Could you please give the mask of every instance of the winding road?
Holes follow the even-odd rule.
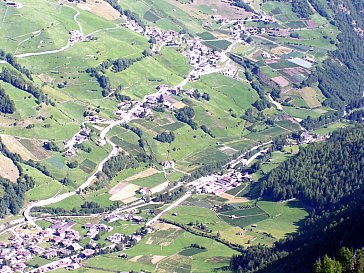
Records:
[[[72,192],[64,193],[60,195],[53,196],[53,197],[35,202],[29,203],[26,207],[23,213],[24,216],[27,221],[36,226],[33,218],[30,214],[31,209],[35,207],[40,207],[45,206],[59,202],[65,199],[75,195],[79,193],[89,186],[97,178],[97,174],[102,171],[103,167],[107,160],[117,155],[119,150],[118,146],[111,141],[106,138],[106,134],[115,126],[130,121],[132,117],[132,113],[129,113],[121,120],[114,121],[105,128],[100,134],[100,139],[103,139],[113,147],[111,152],[109,153],[107,157],[102,160],[99,164],[97,168],[94,172],[85,182]]]

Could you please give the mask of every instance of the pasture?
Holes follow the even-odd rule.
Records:
[[[161,230],[147,235],[142,241],[132,248],[123,251],[128,255],[128,259],[120,259],[117,253],[96,257],[85,261],[85,266],[90,268],[97,267],[101,267],[107,270],[120,270],[118,269],[139,271],[141,270],[153,272],[162,272],[166,273],[173,272],[194,272],[203,273],[211,272],[227,264],[231,256],[236,252],[228,248],[228,247],[210,239],[196,236],[184,231],[176,229],[168,225]],[[201,251],[191,250],[191,244],[194,243],[206,247],[206,251]]]

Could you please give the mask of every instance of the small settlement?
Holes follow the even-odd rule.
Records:
[[[252,176],[248,173],[244,173],[235,170],[223,175],[215,174],[200,178],[196,180],[189,184],[191,186],[195,189],[196,193],[200,194],[204,194],[208,193],[211,194],[218,195],[234,188],[240,186],[242,182],[248,181],[249,182],[253,182]]]
[[[128,235],[117,233],[109,235],[106,240],[112,244],[102,247],[95,241],[91,241],[86,247],[81,241],[82,239],[79,232],[73,228],[75,223],[71,221],[60,220],[52,218],[46,218],[46,221],[51,223],[51,227],[38,231],[31,229],[15,228],[11,230],[13,234],[8,241],[0,242],[0,264],[2,264],[0,271],[2,273],[21,272],[25,271],[35,273],[52,271],[61,268],[75,270],[81,267],[80,263],[84,260],[101,253],[108,248],[108,252],[124,250],[132,246],[141,240],[144,235],[152,230],[148,229]],[[103,223],[95,224],[86,223],[82,227],[88,231],[86,237],[93,239],[99,233],[110,233],[114,228]],[[112,222],[112,219],[133,221],[135,223],[141,223],[143,218],[132,213],[122,215],[110,214],[105,217],[105,221]],[[27,264],[36,257],[40,257],[50,261],[45,265],[32,269]]]

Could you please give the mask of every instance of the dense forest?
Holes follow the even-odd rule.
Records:
[[[344,129],[334,132],[328,141],[313,144],[301,149],[297,156],[285,162],[271,172],[267,178],[262,184],[261,194],[266,197],[276,200],[282,200],[294,198],[298,198],[303,201],[308,205],[321,210],[332,208],[345,197],[349,196],[364,184],[364,126],[358,126],[352,129]]]
[[[339,251],[335,258],[331,258],[326,255],[321,259],[317,260],[315,264],[315,273],[329,273],[333,272],[338,273],[355,273],[364,272],[364,248],[355,250],[346,247],[342,247]]]
[[[364,28],[364,17],[361,13],[364,7],[364,2],[359,0],[349,1],[329,1],[328,3],[333,11],[334,17],[330,18],[326,8],[322,5],[321,1],[310,1],[320,14],[332,19],[330,22],[338,27],[341,32],[338,36],[337,50],[332,53],[330,57],[311,74],[304,84],[310,86],[318,82],[318,86],[327,99],[323,104],[338,109],[342,109],[344,105],[353,101],[361,98],[364,90],[364,56],[363,37],[356,32],[353,23],[355,21],[355,27]],[[344,12],[345,8],[351,12]]]
[[[14,103],[0,86],[0,112],[6,114],[11,114],[15,112],[15,107]]]
[[[358,124],[357,126],[338,130],[331,135],[330,139],[323,143],[316,143],[300,150],[299,154],[284,163],[275,169],[266,177],[266,181],[262,183],[261,195],[278,200],[294,197],[300,198],[308,206],[310,215],[305,221],[301,229],[296,236],[288,236],[286,239],[276,242],[272,248],[260,245],[251,247],[231,259],[231,268],[236,272],[275,272],[279,273],[292,272],[314,272],[314,261],[326,254],[331,255],[335,254],[341,246],[355,247],[364,240],[362,232],[364,225],[364,189],[363,184],[364,176],[364,126]]]

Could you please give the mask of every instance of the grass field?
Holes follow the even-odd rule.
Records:
[[[146,177],[137,179],[132,181],[132,183],[142,187],[152,188],[162,183],[166,180],[163,173],[158,173],[151,176]]]
[[[307,211],[306,211],[304,206],[298,201],[292,201],[279,203],[275,202],[262,201],[258,203],[259,208],[263,209],[270,217],[258,223],[257,230],[268,233],[272,234],[275,238],[280,239],[289,234],[297,231],[303,224],[304,220],[308,215]]]
[[[125,251],[128,255],[128,259],[121,259],[117,257],[118,253],[103,256],[90,259],[85,262],[86,267],[92,267],[103,268],[106,270],[118,270],[122,268],[126,270],[158,272],[166,273],[173,272],[194,272],[203,273],[212,272],[216,269],[228,264],[229,259],[235,252],[227,247],[210,239],[196,236],[189,233],[171,228],[172,229],[158,231],[148,235],[136,246]],[[207,248],[205,251],[199,251],[191,250],[190,244],[196,243]]]
[[[226,40],[211,40],[209,41],[204,42],[205,45],[214,49],[219,50],[226,50],[230,45],[232,43]]]
[[[64,188],[62,184],[59,182],[51,178],[46,176],[42,173],[36,169],[24,164],[22,164],[22,166],[24,173],[28,175],[34,179],[36,183],[35,184],[34,188],[30,190],[26,193],[27,198],[29,201],[33,201],[45,199],[49,198],[55,195],[59,192]]]

